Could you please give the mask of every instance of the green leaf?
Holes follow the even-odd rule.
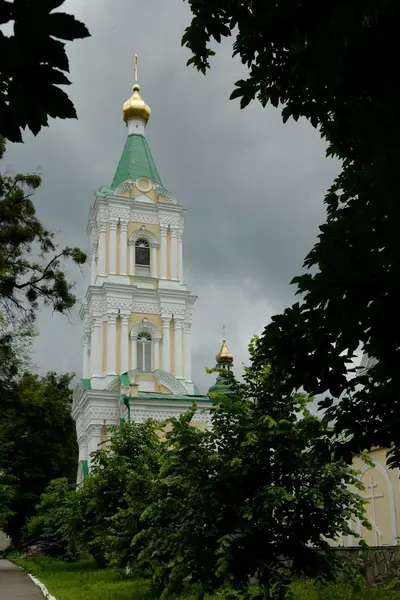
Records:
[[[71,15],[63,13],[54,13],[50,15],[49,14],[47,27],[48,27],[49,34],[57,38],[71,41],[78,38],[85,38],[91,36],[85,25],[76,19]]]

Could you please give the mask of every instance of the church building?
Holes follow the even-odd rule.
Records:
[[[75,390],[72,412],[76,424],[79,450],[78,483],[90,470],[90,456],[106,438],[108,428],[126,420],[141,422],[149,418],[160,420],[180,415],[196,401],[198,405],[197,426],[206,428],[209,424],[208,410],[213,400],[202,395],[191,378],[191,342],[192,318],[196,297],[188,289],[183,277],[183,238],[186,209],[163,185],[146,138],[146,129],[150,116],[150,106],[142,99],[137,81],[137,60],[135,56],[135,80],[132,96],[123,104],[123,120],[126,125],[127,137],[111,186],[100,188],[90,209],[87,231],[91,242],[91,278],[80,313],[84,329],[83,352],[83,378]],[[226,362],[226,353],[232,359],[223,341],[222,360]]]
[[[135,80],[132,96],[123,104],[123,118],[127,131],[127,137],[111,186],[100,188],[90,209],[87,233],[91,242],[91,270],[90,281],[80,313],[84,331],[83,348],[83,377],[75,389],[72,412],[76,425],[79,449],[78,483],[90,470],[91,453],[106,441],[108,429],[126,420],[142,422],[149,418],[161,420],[180,415],[196,401],[198,409],[194,425],[205,428],[210,426],[209,409],[213,400],[201,394],[192,379],[191,362],[192,319],[196,298],[188,289],[184,281],[183,262],[183,238],[186,209],[163,185],[146,138],[146,129],[150,116],[150,106],[142,99],[137,81],[137,60],[135,60]],[[353,529],[372,546],[386,546],[397,545],[400,532],[400,494],[399,471],[387,469],[386,450],[377,448],[370,453],[372,467],[358,458],[354,461],[366,490],[367,510],[372,530],[361,530],[361,523],[353,523]],[[217,358],[217,366],[222,370],[231,368],[233,360],[224,340]],[[338,540],[339,546],[357,546],[359,541],[355,535]],[[208,393],[228,392],[222,377]]]

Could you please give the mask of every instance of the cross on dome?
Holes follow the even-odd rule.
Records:
[[[146,124],[148,121],[150,116],[151,110],[149,106],[142,98],[139,93],[140,89],[138,81],[138,55],[135,53],[134,62],[134,77],[133,94],[123,105],[123,120],[126,122],[132,119],[142,119]]]

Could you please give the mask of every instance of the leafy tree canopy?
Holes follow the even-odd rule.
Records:
[[[151,565],[155,581],[168,593],[176,590],[189,583],[201,586],[203,592],[215,590],[225,585],[246,595],[253,593],[248,588],[249,578],[256,577],[260,583],[262,598],[284,598],[289,592],[288,586],[293,574],[326,575],[332,567],[332,554],[326,541],[349,531],[348,521],[354,513],[363,521],[363,499],[351,492],[348,486],[359,486],[355,473],[342,462],[333,460],[333,450],[326,426],[307,410],[308,397],[298,393],[281,399],[269,391],[270,369],[263,366],[254,366],[245,371],[243,384],[231,383],[234,394],[217,396],[212,412],[212,431],[202,431],[189,425],[194,416],[196,407],[177,420],[171,419],[172,429],[167,435],[168,452],[163,453],[160,474],[156,481],[152,502],[142,515],[143,529],[130,544],[130,548],[143,547],[138,559]]]
[[[64,313],[74,306],[76,299],[72,291],[72,284],[67,282],[63,269],[64,261],[69,259],[79,265],[85,264],[86,256],[79,248],[58,248],[52,232],[45,228],[36,215],[32,196],[41,183],[41,179],[37,174],[17,175],[0,175],[0,312],[9,319],[14,318],[16,313],[26,319],[33,319],[40,304],[50,305],[57,312]],[[4,143],[0,149],[0,159],[3,157]]]
[[[59,375],[51,372],[42,377],[28,372],[14,382],[0,398],[0,470],[7,479],[13,495],[8,509],[13,513],[5,519],[4,529],[16,546],[20,543],[22,531],[27,519],[35,514],[35,506],[51,480],[61,477],[65,477],[72,482],[76,480],[77,448],[75,425],[70,413],[72,398],[72,391],[70,385],[72,378],[71,374]]]
[[[151,500],[155,476],[158,472],[161,448],[156,425],[150,420],[144,423],[126,423],[117,428],[113,429],[108,447],[102,447],[94,454],[90,473],[78,490],[78,502],[77,523],[80,545],[90,552],[100,566],[111,564],[123,567],[132,562],[132,556],[137,555],[129,544],[140,528],[140,516]]]
[[[258,348],[258,360],[272,365],[270,384],[279,394],[302,388],[312,395],[324,393],[328,396],[321,405],[326,411],[326,418],[332,421],[340,442],[337,450],[349,461],[352,454],[375,445],[391,448],[391,463],[400,465],[400,411],[399,388],[400,336],[397,286],[400,276],[400,254],[398,189],[400,185],[398,141],[400,134],[400,122],[397,117],[400,93],[390,59],[396,47],[400,5],[396,0],[359,2],[355,0],[339,0],[317,4],[313,1],[223,0],[187,0],[194,16],[181,41],[193,54],[189,62],[205,73],[212,55],[211,43],[232,35],[234,52],[248,68],[248,77],[237,82],[231,98],[240,98],[242,108],[256,97],[264,104],[282,105],[282,119],[306,117],[328,143],[327,153],[342,160],[342,169],[326,196],[327,220],[321,227],[317,242],[305,260],[306,273],[294,279],[301,301],[274,318],[265,330]],[[377,360],[367,374],[358,372],[349,380],[357,348]]]
[[[90,36],[84,24],[75,19],[72,15],[59,11],[53,12],[64,4],[64,0],[0,0],[0,26],[8,25],[12,27],[12,34],[8,35],[0,29],[0,135],[14,142],[22,141],[21,131],[27,127],[36,135],[48,122],[48,117],[57,118],[77,118],[75,109],[67,94],[58,86],[71,84],[66,75],[69,71],[69,63],[63,40],[69,41]]]
[[[35,540],[35,544],[40,548],[41,552],[58,560],[70,561],[76,559],[78,555],[77,548],[76,512],[77,497],[74,486],[65,478],[52,480],[41,496],[40,502],[36,508],[36,514],[29,520],[25,529],[27,540]]]

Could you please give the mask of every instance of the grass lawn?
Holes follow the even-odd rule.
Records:
[[[51,594],[58,600],[158,600],[148,581],[127,576],[116,569],[98,569],[91,558],[85,558],[73,563],[64,563],[45,557],[37,557],[28,559],[14,559],[14,562],[36,577],[45,584]],[[328,585],[319,592],[311,582],[300,582],[293,585],[295,600],[400,600],[400,591],[391,591],[383,589],[369,590],[360,594],[355,594],[350,586],[335,584]],[[189,595],[180,596],[178,600],[194,600],[194,597]]]

